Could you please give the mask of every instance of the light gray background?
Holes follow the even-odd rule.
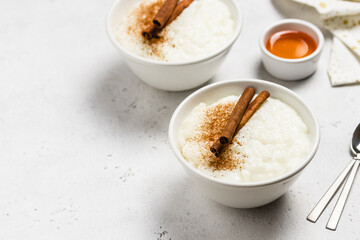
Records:
[[[243,30],[227,59],[212,82],[236,78],[258,78],[280,83],[296,92],[309,103],[321,125],[321,143],[316,156],[290,191],[273,203],[256,209],[244,210],[228,208],[208,200],[190,180],[176,159],[169,146],[167,134],[168,122],[175,108],[191,91],[176,93],[160,91],[149,87],[132,74],[106,36],[105,19],[113,0],[44,1],[1,0],[0,5],[0,239],[171,239],[360,239],[360,214],[359,210],[360,182],[358,174],[339,226],[336,232],[326,231],[325,226],[335,200],[316,224],[306,221],[306,216],[330,184],[350,160],[349,141],[353,130],[360,120],[360,86],[331,88],[326,71],[331,49],[331,35],[325,31],[326,42],[318,71],[307,80],[292,83],[276,80],[267,74],[260,63],[258,41],[261,31],[274,21],[288,17],[298,17],[319,20],[309,15],[312,9],[284,0],[263,0],[239,1],[244,15]]]

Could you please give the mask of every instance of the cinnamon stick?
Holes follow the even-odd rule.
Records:
[[[157,27],[162,28],[164,27],[174,10],[178,2],[178,0],[166,0],[159,10],[155,16],[153,20],[153,22]]]
[[[184,9],[188,7],[193,1],[194,0],[183,0],[179,3],[178,3],[176,7],[172,13],[166,25],[170,24],[173,20],[174,20],[182,13]]]
[[[233,137],[239,132],[242,127],[246,125],[246,124],[255,113],[261,106],[271,94],[267,91],[262,91],[248,106],[244,114],[243,115],[241,120],[234,133]],[[224,148],[228,145],[226,144],[222,144],[218,138],[209,150],[214,153],[216,157],[219,157]]]
[[[167,0],[162,6],[154,18],[152,24],[146,29],[142,31],[142,34],[146,39],[150,40],[153,38],[158,38],[158,33],[164,28],[178,17],[183,11],[186,8],[194,1],[192,0],[183,0],[179,3],[176,5],[175,3],[175,7],[176,8],[172,9],[172,4],[176,1]],[[169,13],[170,13],[170,17],[166,18]]]
[[[222,143],[221,141],[221,137],[214,142],[210,149],[210,151],[214,153],[216,157],[219,157],[221,153],[227,144],[232,140],[233,136],[235,136],[235,131],[237,130],[237,126],[239,125],[242,118],[246,109],[247,109],[248,105],[252,98],[255,93],[255,92],[254,88],[246,88],[235,106],[221,135],[223,137],[225,134],[227,138],[227,142]]]
[[[255,89],[251,87],[247,87],[236,104],[234,108],[220,137],[220,143],[222,144],[230,143],[240,122],[244,114],[244,113],[250,102],[255,93]]]
[[[221,144],[219,139],[217,139],[214,143],[210,149],[211,152],[215,154],[216,157],[219,157],[223,149],[225,148],[226,144]]]
[[[266,100],[270,95],[271,94],[267,91],[263,91],[258,94],[258,95],[249,105],[244,114],[241,120],[239,125],[238,125],[234,135],[236,135],[239,131],[249,120],[254,114],[261,106]]]
[[[142,35],[147,39],[150,40],[155,37],[157,37],[157,31],[158,33],[156,25],[152,23],[148,28],[142,31]]]

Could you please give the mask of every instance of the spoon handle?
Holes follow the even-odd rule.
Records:
[[[357,171],[359,166],[360,161],[358,160],[353,167],[351,172],[341,193],[335,206],[328,222],[326,228],[335,231],[341,216],[344,207],[349,194]]]
[[[343,182],[354,164],[357,160],[352,160],[337,178],[335,181],[329,188],[313,209],[308,216],[307,219],[308,220],[312,222],[316,222],[319,217],[324,210]]]

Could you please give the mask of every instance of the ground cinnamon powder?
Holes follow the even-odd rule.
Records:
[[[210,152],[210,148],[215,141],[219,138],[222,131],[225,126],[234,107],[236,103],[235,101],[233,102],[229,101],[229,102],[220,103],[206,108],[202,122],[197,126],[197,130],[199,133],[192,137],[190,140],[196,142],[201,146],[203,158],[205,162],[202,163],[211,167],[215,170],[232,170],[236,168],[240,168],[244,163],[247,156],[232,152],[231,147],[234,143],[241,146],[241,143],[236,139],[225,148],[220,157],[215,157],[213,153]]]
[[[136,8],[132,14],[135,16],[136,22],[129,26],[127,30],[127,34],[132,35],[138,36],[139,38],[143,39],[144,43],[149,46],[151,50],[150,55],[155,56],[163,60],[165,59],[161,52],[161,47],[167,40],[167,33],[166,29],[162,29],[164,30],[159,33],[159,38],[152,38],[150,41],[142,36],[142,31],[148,28],[152,23],[154,17],[158,11],[165,1],[166,0],[156,0],[158,1],[143,2]]]

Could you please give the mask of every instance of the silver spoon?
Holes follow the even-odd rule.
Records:
[[[348,196],[359,165],[360,155],[360,123],[355,130],[353,134],[352,141],[350,145],[351,150],[354,156],[353,159],[342,172],[313,209],[308,216],[307,219],[312,222],[316,222],[319,217],[326,207],[332,198],[338,190],[352,168],[349,178],[347,180],[333,211],[327,224],[327,228],[331,230],[336,230],[337,225],[339,220],[346,201]]]

